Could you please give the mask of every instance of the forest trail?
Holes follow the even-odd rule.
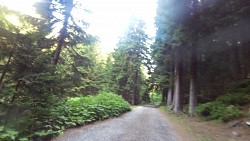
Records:
[[[176,134],[175,130],[171,127],[166,118],[157,108],[146,107],[138,106],[130,112],[125,114],[120,117],[99,122],[78,128],[70,129],[65,131],[64,135],[56,138],[52,141],[175,141],[180,140]]]

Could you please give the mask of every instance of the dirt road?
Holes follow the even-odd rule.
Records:
[[[71,129],[67,130],[64,135],[56,138],[52,141],[177,141],[181,141],[177,137],[174,130],[172,128],[168,123],[165,117],[161,114],[157,108],[143,107],[140,106],[118,118],[111,119],[93,124],[85,126],[79,128]]]

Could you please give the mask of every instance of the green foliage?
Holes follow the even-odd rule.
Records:
[[[209,120],[219,119],[223,121],[223,122],[227,122],[233,119],[238,118],[241,116],[240,110],[236,107],[232,105],[229,105],[229,106],[219,101],[213,101],[215,102],[210,102],[203,104],[199,105],[196,109],[197,113],[205,117]]]
[[[238,118],[241,116],[241,113],[238,107],[236,106],[242,106],[246,105],[250,103],[250,97],[248,92],[247,91],[250,85],[248,84],[250,84],[248,79],[247,79],[237,84],[239,85],[232,86],[229,91],[231,92],[228,94],[217,97],[215,101],[214,102],[210,102],[203,104],[199,105],[196,110],[197,110],[197,113],[208,118],[209,119],[220,119],[226,122],[233,119]]]
[[[19,133],[20,132],[11,129],[7,129],[3,127],[5,126],[0,126],[0,137],[1,141],[15,141],[15,140],[17,137]]]
[[[16,130],[12,129],[4,128],[4,126],[0,126],[0,139],[4,141],[19,140],[37,140],[35,141],[43,140],[47,140],[55,136],[62,134],[65,129],[78,126],[87,124],[96,121],[118,116],[125,112],[130,110],[130,104],[123,99],[122,97],[112,93],[102,92],[96,96],[76,97],[72,98],[68,98],[50,108],[49,114],[42,113],[42,109],[39,109],[39,115],[33,112],[28,114],[25,119],[27,121],[24,123],[29,125],[22,125],[22,128]],[[46,109],[44,112],[48,112]]]
[[[15,140],[22,141],[28,141],[30,140],[26,137],[21,137],[19,133],[20,132],[13,129],[3,127],[5,126],[0,125],[0,140],[3,141],[17,141]]]
[[[150,94],[150,101],[151,99],[150,103],[153,104],[157,104],[157,105],[161,103],[162,99],[162,98],[161,94],[160,94],[153,92],[151,93]]]
[[[228,105],[230,104],[235,105],[240,105],[240,106],[244,105],[248,103],[250,103],[250,96],[246,94],[242,93],[230,93],[232,94],[227,94],[219,97],[218,96],[217,101],[219,101]]]
[[[51,134],[57,134],[61,132],[66,128],[75,127],[75,126],[84,125],[88,123],[100,120],[106,119],[110,117],[118,116],[123,113],[129,110],[130,110],[130,106],[128,102],[125,101],[122,97],[112,93],[103,92],[96,96],[77,97],[73,98],[69,98],[62,102],[61,105],[51,110],[52,115],[52,118],[48,120],[47,126],[46,124],[47,129],[43,131],[36,132],[36,135],[42,135],[47,136]],[[47,131],[52,131],[50,132]]]
[[[61,115],[62,119],[61,122],[64,122],[66,127],[71,127],[71,125],[80,125],[88,123],[93,121],[106,119],[107,118],[120,115],[120,114],[129,110],[130,108],[129,104],[123,100],[125,99],[121,98],[123,97],[110,93],[103,92],[96,96],[79,97],[67,99],[62,105],[62,106],[58,108],[54,111]],[[71,123],[72,124],[67,124],[67,123]]]

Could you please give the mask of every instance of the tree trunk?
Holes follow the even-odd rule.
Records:
[[[249,70],[248,62],[248,58],[247,60],[248,54],[247,49],[245,43],[242,43],[239,47],[240,62],[241,64],[241,77],[242,79],[246,79],[248,75],[248,68]]]
[[[167,99],[167,105],[170,106],[171,105],[173,101],[173,95],[171,86],[168,90],[168,92],[167,96],[168,94]]]
[[[175,98],[176,99],[175,93],[173,93],[174,90],[172,90],[172,93],[173,98],[172,102],[170,106],[168,106],[168,110],[170,111],[174,109],[175,105],[175,100],[176,102]]]
[[[133,94],[134,98],[134,105],[138,105],[139,103],[139,70],[137,69],[135,73],[135,81],[134,92],[134,96]]]
[[[176,56],[177,57],[176,60],[177,60],[175,66],[175,82],[174,84],[175,88],[174,92],[175,98],[174,108],[174,112],[178,114],[179,113],[182,111],[182,87],[183,71],[183,63],[181,51],[181,47],[176,50],[178,50]]]
[[[162,93],[162,103],[166,103],[167,101],[168,89],[167,88],[163,88]]]
[[[193,9],[192,7],[193,14],[192,19],[194,27],[194,31],[192,37],[193,35],[193,42],[191,48],[190,66],[190,81],[189,98],[189,104],[188,113],[190,117],[193,117],[195,114],[195,109],[197,105],[198,81],[198,73],[197,75],[198,69],[197,52],[197,43],[199,31],[199,26],[196,26],[200,23],[199,21],[198,4],[199,3],[198,0],[193,0]]]
[[[174,68],[175,70],[174,63],[174,56],[172,52],[170,64],[170,70],[169,68],[170,73],[169,80],[169,86],[168,93],[167,102],[167,106],[168,106],[170,107],[173,102],[173,99],[174,95],[173,97],[174,85]]]
[[[232,47],[231,48],[231,59],[232,67],[231,65],[232,72],[233,76],[232,74],[234,80],[237,81],[239,81],[241,77],[240,78],[241,74],[241,67],[239,55],[239,47],[240,46],[236,45],[236,43],[233,43]]]
[[[189,101],[189,111],[188,109],[189,116],[193,117],[195,114],[195,109],[197,105],[197,100],[198,86],[196,85],[198,85],[197,81],[198,83],[197,72],[198,67],[197,58],[197,46],[195,45],[193,45],[191,51],[191,56],[190,73],[190,84]]]
[[[61,29],[58,42],[57,47],[53,55],[53,57],[51,61],[51,62],[53,65],[57,65],[59,59],[60,53],[62,49],[63,45],[64,44],[67,33],[68,19],[69,21],[70,14],[73,8],[73,0],[68,0],[66,1],[65,2],[65,13],[63,25],[62,29]]]
[[[8,60],[5,66],[1,76],[0,79],[0,86],[2,83],[4,78],[10,63],[12,56],[12,52],[9,56]]]

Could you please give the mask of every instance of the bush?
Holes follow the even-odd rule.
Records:
[[[217,98],[216,100],[226,104],[238,105],[242,105],[241,106],[246,104],[249,103],[250,103],[250,96],[246,94],[242,93],[233,93],[225,95],[224,95]]]
[[[239,93],[250,94],[250,79],[246,79],[241,82],[238,83],[240,84],[235,85],[230,87],[229,90],[230,93]]]
[[[25,127],[19,130],[7,128],[0,125],[0,141],[6,141],[19,140],[24,141],[28,140],[33,141],[39,141],[48,140],[53,137],[63,133],[64,129],[84,125],[96,121],[106,119],[112,117],[118,116],[125,112],[130,110],[130,104],[124,100],[121,96],[111,93],[103,92],[96,96],[68,98],[50,108],[48,114],[40,115],[33,114],[29,114],[25,119],[26,123],[30,123],[28,127],[32,127],[32,129]]]
[[[209,120],[218,119],[222,120],[224,122],[228,122],[228,121],[233,119],[238,118],[241,116],[240,110],[236,107],[232,105],[228,106],[220,101],[213,101],[215,102],[210,102],[203,104],[200,105],[196,108],[196,112],[200,115],[205,117]]]
[[[73,98],[69,98],[60,106],[52,110],[53,116],[50,123],[48,124],[49,128],[53,131],[61,131],[67,128],[73,127],[86,124],[92,122],[118,116],[125,112],[130,110],[130,104],[123,99],[122,97],[112,93],[103,92],[96,96],[78,97]]]

